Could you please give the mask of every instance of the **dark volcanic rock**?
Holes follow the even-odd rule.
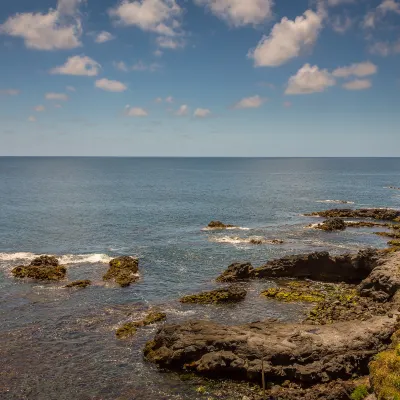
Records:
[[[333,209],[329,210],[314,212],[310,214],[306,214],[306,216],[318,216],[328,218],[337,218],[335,217],[344,218],[369,218],[379,220],[385,220],[392,221],[397,219],[400,215],[400,211],[389,209]]]
[[[121,339],[126,338],[132,336],[137,332],[137,328],[150,325],[162,321],[166,319],[166,314],[158,311],[150,311],[147,315],[143,320],[130,322],[126,323],[117,329],[116,336]]]
[[[375,317],[367,321],[342,322],[323,326],[261,322],[238,326],[224,326],[208,321],[191,321],[178,325],[168,325],[159,330],[154,340],[147,343],[145,350],[145,357],[161,366],[176,369],[185,368],[215,378],[224,377],[261,382],[261,359],[264,358],[265,379],[269,382],[281,383],[287,380],[308,386],[317,383],[338,379],[349,379],[355,374],[367,374],[367,365],[372,356],[385,347],[396,328],[396,318],[383,317]]]
[[[316,228],[319,229],[327,231],[344,230],[346,229],[346,223],[340,218],[330,218],[326,220],[321,224],[317,225]]]
[[[212,221],[208,224],[208,228],[218,229],[222,229],[231,228],[235,226],[233,225],[225,224],[220,221]]]
[[[400,288],[400,261],[399,257],[393,256],[388,256],[387,260],[379,266],[375,268],[369,276],[361,282],[358,288],[361,295],[373,298],[374,300],[383,302],[391,299]]]
[[[378,251],[374,250],[362,250],[355,255],[347,254],[336,256],[330,256],[328,252],[317,252],[309,254],[290,256],[268,262],[268,263],[252,271],[253,276],[257,278],[280,278],[284,277],[308,279],[330,282],[340,282],[357,283],[368,276],[372,269],[376,267],[379,257]]]
[[[250,262],[244,263],[235,263],[230,265],[217,279],[218,282],[230,282],[243,280],[247,280],[255,276],[253,273],[254,269]]]
[[[182,303],[190,303],[207,304],[228,303],[237,302],[242,300],[246,297],[247,291],[241,287],[236,285],[231,285],[231,286],[207,292],[203,292],[198,294],[185,296],[179,300]]]
[[[137,274],[138,272],[139,259],[128,256],[121,256],[110,261],[110,267],[106,274],[102,277],[105,281],[114,279],[121,287],[125,287],[130,285],[131,283],[136,282],[139,278]]]
[[[14,276],[18,278],[28,278],[40,280],[56,281],[60,280],[64,278],[66,274],[66,268],[63,266],[61,266],[56,258],[52,256],[40,256],[32,261],[30,265],[26,266],[17,266],[11,271]]]

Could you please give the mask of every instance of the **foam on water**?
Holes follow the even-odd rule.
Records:
[[[204,231],[216,231],[233,230],[239,230],[248,231],[252,229],[248,227],[233,226],[235,227],[229,227],[221,229],[222,228],[215,228],[205,227],[200,230]]]
[[[106,254],[98,253],[93,253],[91,254],[69,254],[58,256],[56,255],[60,263],[64,265],[73,264],[82,264],[103,263],[107,263],[113,258]],[[27,262],[31,261],[35,258],[40,256],[42,254],[36,254],[28,252],[18,252],[14,253],[0,253],[0,262],[11,262],[16,261]]]
[[[251,236],[246,238],[237,236],[214,236],[209,238],[209,241],[218,243],[239,244],[252,244],[256,245],[261,244],[281,244],[271,239],[267,239],[261,236]],[[254,243],[251,241],[261,241],[261,243]]]
[[[356,203],[352,201],[340,200],[333,200],[327,199],[329,200],[318,200],[315,202],[320,203],[327,203],[344,204],[354,204]]]

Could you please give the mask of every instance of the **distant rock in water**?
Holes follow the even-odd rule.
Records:
[[[254,276],[254,269],[250,262],[244,263],[234,263],[229,266],[226,271],[223,272],[216,280],[219,282],[234,282],[244,280],[248,280]]]
[[[318,216],[328,218],[367,218],[379,220],[400,221],[400,211],[396,210],[388,209],[330,209],[332,210],[319,211],[304,215],[309,216]]]
[[[225,224],[220,221],[211,221],[208,225],[207,227],[213,229],[223,229],[236,227],[233,225]]]
[[[85,288],[90,285],[91,285],[91,281],[89,280],[77,280],[79,281],[74,281],[66,285],[65,288]]]
[[[123,339],[133,335],[137,333],[137,328],[150,325],[164,320],[166,319],[166,314],[161,312],[155,311],[151,311],[143,320],[130,322],[126,323],[116,330],[116,335],[119,339]]]
[[[389,185],[388,189],[399,190],[400,190],[400,187],[390,186]]]
[[[47,281],[56,281],[60,280],[64,278],[66,274],[66,267],[59,265],[59,262],[57,258],[53,256],[41,256],[36,258],[27,266],[17,266],[11,271],[14,277],[21,278],[28,278]]]
[[[318,229],[326,231],[341,231],[346,229],[346,223],[340,218],[330,218],[326,220],[321,224],[316,225],[315,228]]]
[[[226,303],[237,302],[241,301],[247,296],[247,291],[241,287],[236,285],[232,285],[228,287],[207,292],[203,292],[198,294],[186,296],[180,299],[180,303],[187,303],[210,304]]]
[[[117,258],[113,259],[109,262],[110,267],[106,274],[103,276],[103,280],[106,281],[113,280],[122,287],[126,287],[135,282],[139,279],[138,274],[137,276],[138,271],[139,259],[128,256],[122,256]]]

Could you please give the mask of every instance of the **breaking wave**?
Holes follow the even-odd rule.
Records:
[[[352,201],[340,200],[331,200],[327,199],[329,200],[318,200],[315,202],[320,203],[326,203],[343,204],[356,204]]]
[[[235,236],[222,236],[218,237],[212,237],[208,239],[213,242],[219,243],[236,244],[234,245],[243,244],[251,244],[255,245],[266,244],[282,244],[283,242],[282,240],[276,239],[267,239],[263,237],[257,236],[253,236],[246,238]]]
[[[221,229],[222,228],[214,228],[206,227],[202,228],[202,231],[216,231],[233,230],[239,230],[248,231],[252,228],[236,226],[234,227],[229,227]]]
[[[93,253],[91,254],[68,254],[64,255],[56,256],[61,264],[67,265],[70,264],[76,264],[107,263],[113,258],[105,254],[97,253]],[[24,262],[31,261],[37,257],[41,255],[27,252],[17,252],[15,253],[0,253],[0,262],[9,261],[9,262],[18,261]]]

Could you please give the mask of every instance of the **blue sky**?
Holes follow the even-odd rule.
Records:
[[[0,3],[0,155],[97,155],[120,156],[400,156],[400,1],[391,0],[125,0],[16,0]]]

